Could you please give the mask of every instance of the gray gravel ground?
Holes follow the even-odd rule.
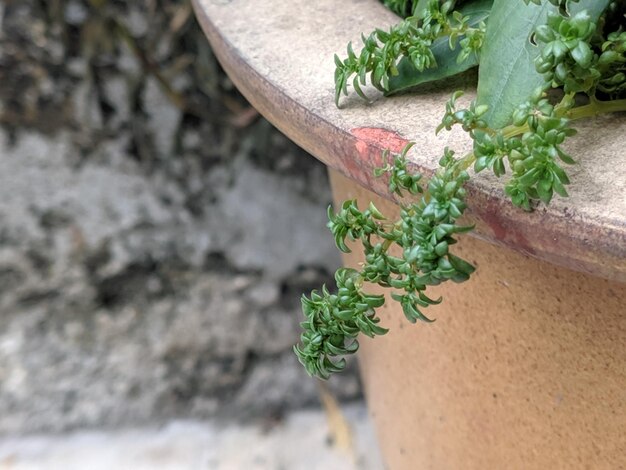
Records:
[[[199,422],[185,421],[174,421],[160,428],[148,428],[102,432],[83,431],[61,436],[42,435],[19,438],[7,438],[0,440],[0,470],[195,470],[199,469],[222,470],[377,470],[383,469],[372,429],[365,408],[361,405],[350,405],[343,411],[350,426],[353,442],[352,450],[336,448],[329,437],[329,423],[323,412],[310,410],[291,413],[281,422],[259,422],[245,425],[212,421]]]

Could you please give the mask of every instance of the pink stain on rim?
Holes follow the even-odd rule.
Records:
[[[398,153],[402,151],[409,141],[400,136],[397,132],[392,131],[382,128],[363,127],[352,129],[350,133],[358,139],[355,145],[357,150],[360,155],[365,156],[369,155],[372,150],[378,151],[387,149],[394,153]]]

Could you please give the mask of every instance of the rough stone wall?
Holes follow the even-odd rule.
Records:
[[[325,209],[331,199],[324,167],[289,142],[249,107],[219,69],[185,1],[100,2],[19,0],[0,3],[0,304],[0,433],[138,424],[175,417],[246,416],[268,414],[317,402],[316,384],[301,369],[290,349],[298,337],[300,293],[329,281],[340,260],[325,229]],[[331,384],[341,398],[353,398],[360,394],[354,369]]]

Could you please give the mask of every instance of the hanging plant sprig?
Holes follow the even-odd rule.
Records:
[[[459,162],[447,148],[440,161],[441,167],[425,186],[421,184],[422,175],[410,173],[407,168],[407,153],[412,146],[407,146],[401,154],[395,156],[382,168],[377,171],[378,176],[388,175],[389,191],[400,196],[422,194],[418,201],[401,205],[400,218],[391,222],[372,204],[363,211],[359,209],[355,200],[345,201],[337,215],[329,209],[329,226],[338,248],[345,253],[350,251],[345,240],[360,241],[364,249],[365,261],[360,270],[344,268],[336,272],[337,294],[330,294],[325,285],[320,292],[313,291],[309,297],[303,296],[302,303],[305,319],[300,345],[295,347],[296,354],[309,373],[324,379],[345,367],[345,361],[341,356],[352,354],[358,350],[358,334],[363,333],[370,337],[387,333],[386,329],[380,327],[376,309],[385,303],[384,296],[365,293],[369,283],[393,290],[390,297],[401,304],[405,316],[410,322],[431,321],[422,311],[429,306],[440,303],[442,299],[431,299],[426,293],[426,288],[450,280],[461,282],[467,280],[475,268],[471,264],[453,254],[449,248],[456,243],[456,235],[471,230],[471,226],[459,225],[458,220],[466,209],[464,184],[469,177],[466,171],[459,168]],[[397,251],[397,256],[390,253],[393,246]]]

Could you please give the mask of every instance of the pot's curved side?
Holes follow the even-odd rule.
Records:
[[[373,169],[382,165],[381,150],[399,151],[409,139],[416,141],[420,158],[412,161],[412,168],[427,175],[432,174],[444,146],[449,145],[460,153],[469,150],[469,142],[462,132],[443,133],[435,137],[434,130],[450,92],[463,87],[471,97],[473,85],[462,80],[431,86],[421,95],[379,100],[368,106],[356,100],[349,100],[346,109],[336,110],[333,101],[333,54],[350,40],[357,40],[360,32],[395,22],[397,18],[376,1],[342,0],[342,9],[359,13],[349,16],[336,14],[337,0],[292,0],[285,2],[270,0],[193,0],[197,16],[220,62],[237,87],[259,111],[290,138],[323,162],[383,197],[390,198],[385,181],[373,177]],[[612,169],[623,167],[626,121],[623,116],[584,121],[580,126],[580,135],[571,146],[571,153],[581,160],[581,165],[569,168],[573,183],[570,199],[557,199],[549,206],[528,214],[513,206],[502,191],[503,183],[483,174],[471,180],[468,186],[469,216],[476,225],[474,236],[565,267],[615,280],[626,281],[626,180],[624,173]]]
[[[541,470],[576,469],[613,470],[626,468],[626,286],[551,265],[467,236],[454,249],[479,268],[470,281],[459,285],[447,284],[429,291],[429,297],[443,295],[444,302],[425,311],[436,323],[409,325],[397,304],[389,301],[381,311],[382,325],[391,329],[387,335],[371,340],[363,337],[359,354],[366,394],[389,470],[461,469],[466,470],[505,469]],[[332,171],[332,183],[336,201],[354,197],[363,204],[372,200],[384,212],[395,214],[399,208]],[[357,246],[345,259],[346,265],[355,267],[364,260]]]

